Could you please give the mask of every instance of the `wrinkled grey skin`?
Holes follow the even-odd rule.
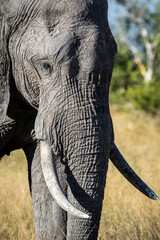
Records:
[[[29,179],[32,197],[37,240],[64,239],[74,240],[89,239],[97,239],[100,218],[105,185],[109,153],[114,141],[113,131],[108,102],[109,88],[116,51],[116,44],[111,33],[107,20],[107,0],[11,0],[5,1],[1,0],[0,15],[0,29],[1,33],[0,46],[0,157],[18,148],[23,148],[28,160]],[[47,141],[50,145],[56,158],[56,167],[61,185],[68,199],[80,210],[90,215],[90,219],[82,219],[68,214],[55,203],[48,190],[41,170],[39,144],[40,139]]]

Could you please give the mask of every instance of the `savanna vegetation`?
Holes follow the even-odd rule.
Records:
[[[144,196],[122,177],[122,176],[110,162],[109,168],[101,221],[99,236],[99,240],[160,240],[160,201],[151,200]],[[114,123],[116,142],[123,154],[130,164],[149,186],[160,196],[160,190],[159,186],[160,178],[160,166],[159,162],[160,150],[159,146],[160,138],[160,121],[158,117],[154,117],[142,112],[128,112],[120,110],[113,106],[111,110]],[[27,175],[27,166],[25,157],[22,151],[14,151],[9,157],[5,156],[0,163],[0,240],[35,240],[34,226],[32,213],[31,200],[28,184]]]
[[[143,195],[138,191],[129,183],[123,177],[110,162],[109,168],[104,202],[99,236],[99,240],[160,240],[160,202],[158,201],[151,200]],[[159,159],[160,149],[159,145],[160,141],[160,121],[159,117],[154,117],[143,112],[128,112],[120,111],[113,107],[111,110],[113,118],[115,133],[115,140],[121,151],[129,163],[132,167],[146,183],[160,195],[159,180],[160,182],[160,163]]]
[[[139,1],[135,0],[130,1],[128,0],[113,0],[114,4],[117,6],[116,11],[118,11],[116,18],[111,23],[111,28],[116,40],[118,47],[118,53],[116,58],[112,81],[111,84],[111,92],[110,96],[111,102],[131,109],[136,108],[144,110],[153,114],[159,114],[160,110],[160,53],[160,23],[160,2],[157,0],[143,0]]]

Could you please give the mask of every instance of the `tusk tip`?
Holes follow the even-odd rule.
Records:
[[[145,191],[141,191],[141,192],[151,199],[153,200],[157,200],[160,198],[152,191],[154,190],[150,189],[146,184],[147,189],[146,187]]]
[[[159,198],[153,191],[150,195],[150,198],[154,200],[158,200]]]
[[[115,143],[114,142],[113,148],[112,146],[110,158],[112,162],[125,178],[135,187],[141,192],[145,195],[151,199],[156,200],[160,199],[159,198],[152,190],[152,189],[147,186],[139,177],[133,170],[129,165],[121,154],[117,147]]]
[[[89,219],[89,215],[84,213],[83,212],[82,218],[87,219]]]

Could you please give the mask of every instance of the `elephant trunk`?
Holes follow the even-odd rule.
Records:
[[[69,120],[71,113],[75,122],[69,122],[62,125],[61,134],[61,139],[57,142],[62,142],[63,146],[61,152],[61,156],[66,165],[67,183],[68,181],[67,199],[64,195],[59,184],[54,161],[56,156],[54,154],[54,147],[51,148],[47,141],[41,141],[41,161],[44,177],[49,190],[52,195],[59,205],[68,212],[67,229],[67,236],[71,239],[91,239],[98,235],[98,231],[100,219],[105,186],[107,169],[112,137],[111,126],[111,121],[109,112],[105,111],[104,115],[104,108],[106,111],[107,105],[106,102],[104,106],[102,103],[100,116],[94,113],[88,105],[79,109],[79,114],[76,114],[72,111],[65,120]],[[84,108],[89,108],[89,112]]]
[[[86,219],[78,218],[72,215],[68,214],[67,227],[67,237],[72,240],[73,239],[96,239],[98,232],[100,219],[103,200],[104,195],[104,191],[106,180],[106,175],[108,167],[108,159],[110,150],[111,140],[111,134],[108,129],[109,122],[109,118],[105,114],[106,118],[94,117],[87,119],[91,123],[86,125],[86,120],[81,119],[74,124],[70,133],[73,136],[70,139],[70,146],[72,146],[72,152],[69,156],[67,163],[67,170],[66,168],[67,175],[68,189],[67,193],[69,201],[77,208],[82,211],[88,214],[90,217],[86,222]]]
[[[68,198],[74,205],[76,207],[82,211],[89,213],[90,218],[86,220],[81,218],[78,218],[72,215],[68,214],[67,231],[67,236],[71,239],[75,239],[79,240],[86,239],[97,239],[98,232],[103,200],[104,195],[104,191],[106,179],[106,175],[108,166],[107,155],[106,156],[99,154],[86,154],[86,155],[77,159],[80,163],[77,162],[77,166],[72,167],[72,166],[68,167],[67,177],[68,185]],[[94,164],[94,166],[91,167],[91,164]],[[89,164],[89,168],[87,171],[88,166]]]

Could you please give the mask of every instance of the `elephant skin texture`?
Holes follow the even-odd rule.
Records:
[[[28,171],[30,188],[32,197],[33,209],[37,240],[66,239],[72,240],[97,239],[107,172],[109,155],[114,143],[113,127],[109,107],[109,87],[117,49],[115,41],[110,30],[107,18],[108,5],[106,0],[5,0],[0,0],[0,132],[0,157],[22,147],[26,155],[28,163]],[[61,199],[55,201],[56,197],[51,195],[50,186],[46,179],[50,178],[49,174],[45,176],[41,161],[43,157],[40,146],[41,142],[47,143],[53,156],[54,162],[56,183],[51,185],[67,196],[67,208],[72,209],[70,202],[77,209],[85,214],[83,218],[71,214],[75,210],[67,212],[59,206]],[[48,171],[48,164],[45,169]]]

